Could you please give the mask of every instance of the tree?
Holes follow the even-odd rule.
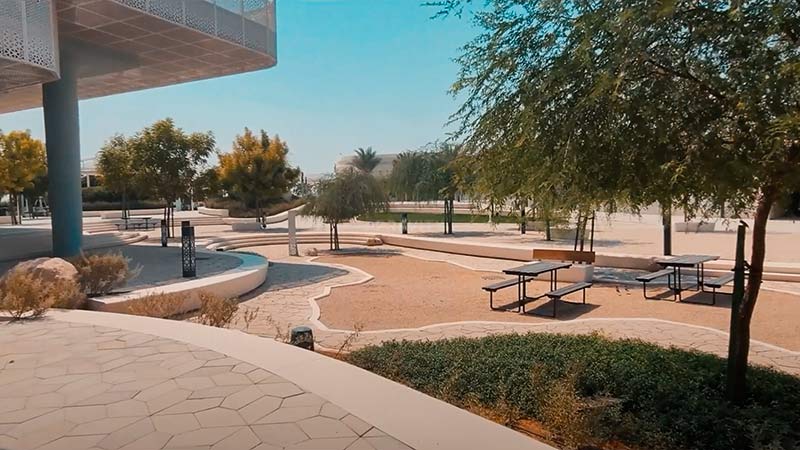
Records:
[[[222,190],[222,185],[219,176],[219,167],[208,167],[201,171],[195,178],[192,185],[192,191],[193,199],[197,201],[204,201],[214,197],[218,197]]]
[[[458,181],[455,162],[458,152],[458,147],[454,145],[445,143],[434,143],[420,150],[401,153],[395,161],[388,183],[393,194],[398,197],[406,200],[423,201],[444,200],[444,220],[445,234],[452,234],[453,208],[455,196],[458,191]]]
[[[307,198],[303,214],[319,217],[329,224],[330,240],[330,250],[340,250],[339,242],[338,225],[343,222],[348,221],[360,215],[381,211],[386,211],[388,207],[387,197],[380,183],[372,176],[352,168],[348,168],[333,175],[319,180],[315,185],[313,194]]]
[[[134,184],[136,173],[134,168],[133,157],[129,148],[129,142],[123,135],[117,134],[107,141],[98,153],[96,162],[98,171],[103,178],[103,186],[110,192],[120,195],[122,199],[122,212],[123,218],[129,217],[128,198],[128,194],[133,192]]]
[[[17,225],[21,213],[20,209],[19,198],[23,191],[34,188],[36,180],[46,174],[46,167],[44,146],[40,140],[32,138],[29,131],[13,131],[7,134],[0,133],[0,192],[5,192],[9,194],[12,213],[12,223]]]
[[[355,150],[355,156],[353,160],[353,163],[356,169],[368,174],[380,163],[380,158],[378,158],[376,153],[370,146],[365,149],[360,147]]]
[[[258,220],[263,221],[262,205],[266,201],[275,199],[288,192],[297,181],[300,174],[299,169],[290,167],[287,162],[288,146],[277,135],[270,139],[267,134],[262,130],[258,139],[249,129],[245,128],[244,133],[236,137],[233,144],[233,150],[229,153],[220,155],[219,178],[222,185],[226,187],[232,195],[249,205],[255,205]]]
[[[164,218],[169,221],[174,230],[174,216],[173,211],[175,201],[188,193],[199,170],[214,150],[215,142],[212,132],[187,134],[175,125],[173,119],[167,118],[156,122],[152,125],[143,129],[128,141],[128,146],[135,169],[135,182],[137,189],[144,193],[151,193],[165,201]]]
[[[461,125],[460,134],[474,155],[500,150],[516,161],[513,169],[523,171],[536,183],[544,181],[565,198],[583,204],[625,205],[636,209],[657,201],[667,210],[677,204],[692,214],[724,204],[738,212],[755,205],[749,279],[742,299],[732,306],[729,355],[728,394],[733,401],[745,399],[751,321],[763,276],[766,228],[770,210],[776,199],[800,178],[800,17],[800,4],[787,0],[767,2],[688,2],[635,2],[616,0],[550,2],[542,0],[515,2],[492,0],[473,17],[483,32],[465,47],[459,62],[462,68],[453,90],[467,98],[453,119]],[[466,1],[445,1],[442,14],[461,13]]]

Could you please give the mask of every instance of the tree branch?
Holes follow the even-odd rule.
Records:
[[[677,77],[691,81],[698,85],[702,89],[720,101],[726,101],[727,97],[721,92],[713,88],[699,78],[687,71],[685,72],[678,70],[670,66],[662,64],[648,57],[644,62],[652,65]]]

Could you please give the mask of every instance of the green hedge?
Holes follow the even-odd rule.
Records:
[[[724,399],[725,360],[709,354],[664,348],[634,340],[610,340],[597,336],[577,336],[533,333],[526,335],[510,335],[428,342],[392,342],[355,351],[348,358],[351,363],[457,405],[479,411],[494,411],[488,416],[511,415],[509,421],[528,418],[540,421],[558,436],[557,442],[566,449],[618,441],[638,449],[795,449],[800,445],[800,378],[754,366],[749,372],[749,401],[743,406],[734,406]]]

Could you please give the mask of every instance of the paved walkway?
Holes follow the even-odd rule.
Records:
[[[499,322],[464,322],[432,325],[420,328],[361,332],[354,336],[353,330],[337,330],[329,328],[319,320],[319,309],[315,300],[328,294],[331,288],[367,282],[372,278],[369,274],[349,266],[324,264],[347,273],[341,276],[327,279],[315,284],[263,292],[242,304],[243,310],[258,310],[258,317],[247,326],[241,321],[238,326],[244,331],[270,337],[284,337],[293,326],[306,325],[314,328],[317,342],[325,348],[349,350],[390,340],[434,340],[461,336],[476,337],[502,333],[552,332],[578,334],[598,332],[613,338],[636,338],[662,345],[703,351],[721,356],[727,355],[728,334],[715,329],[655,319],[583,319],[534,324]],[[767,366],[800,376],[800,352],[794,352],[764,343],[752,341],[750,363]],[[485,270],[497,270],[499,264],[509,264],[488,259],[457,255],[447,255],[448,261],[464,267]],[[280,261],[284,264],[296,264],[295,270],[301,272],[317,265],[312,258],[287,258]],[[402,254],[426,259],[441,260],[441,254],[419,250],[401,249]]]
[[[332,403],[266,370],[205,348],[151,335],[118,329],[46,319],[34,322],[0,323],[0,450],[41,450],[120,449],[130,450],[189,449],[274,450],[278,449],[357,450],[399,450],[411,448]]]

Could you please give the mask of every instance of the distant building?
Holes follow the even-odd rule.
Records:
[[[392,171],[394,162],[397,158],[399,154],[379,154],[375,156],[379,159],[378,165],[372,170],[371,174],[377,178],[388,178]],[[333,169],[338,172],[346,168],[354,167],[355,155],[352,155],[343,157],[336,162]]]

